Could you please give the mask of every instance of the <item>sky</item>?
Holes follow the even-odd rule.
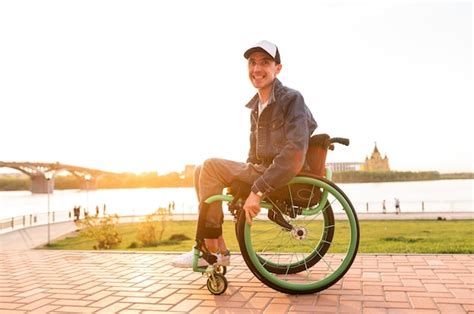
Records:
[[[199,164],[207,158],[216,157],[245,161],[249,144],[250,113],[245,105],[256,92],[248,78],[244,51],[263,38],[276,43],[280,50],[283,68],[278,77],[284,84],[301,92],[319,125],[315,132],[350,138],[350,147],[339,147],[328,155],[328,162],[363,162],[371,153],[376,142],[380,153],[388,155],[391,170],[409,171],[473,172],[473,151],[472,12],[472,1],[444,2],[373,1],[353,3],[346,1],[211,1],[207,0],[141,1],[83,1],[0,1],[0,161],[53,162],[118,172],[141,172],[156,171],[160,174],[183,170],[186,164]]]

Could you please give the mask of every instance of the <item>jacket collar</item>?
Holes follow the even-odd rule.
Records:
[[[275,94],[281,88],[282,84],[277,78],[275,78],[272,88],[272,92],[271,92],[268,104],[270,105],[271,103],[275,102],[276,99]],[[253,109],[257,108],[259,100],[259,96],[257,92],[253,97],[246,105],[247,108]]]

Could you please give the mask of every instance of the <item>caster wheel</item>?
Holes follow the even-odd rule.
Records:
[[[228,284],[227,279],[222,274],[218,273],[214,273],[213,276],[209,277],[207,281],[207,287],[210,292],[215,295],[219,295],[225,292],[227,288]]]
[[[226,266],[216,266],[215,268],[215,272],[220,274],[224,275],[226,274],[227,270]]]

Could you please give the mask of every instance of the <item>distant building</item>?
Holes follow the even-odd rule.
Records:
[[[383,159],[377,147],[377,145],[375,142],[375,146],[370,158],[366,157],[365,161],[362,166],[361,169],[363,171],[375,172],[376,171],[390,171],[389,162],[387,155],[386,154],[384,158]]]
[[[184,171],[182,172],[182,176],[184,176],[184,178],[193,178],[194,175],[195,165],[186,165]]]
[[[337,172],[354,171],[359,171],[364,163],[358,162],[329,162],[331,163],[326,163],[326,167],[330,168],[333,172]]]

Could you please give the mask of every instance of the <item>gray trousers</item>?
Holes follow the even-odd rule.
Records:
[[[194,184],[199,202],[199,215],[196,239],[201,240],[205,238],[212,239],[218,238],[222,233],[223,215],[222,202],[214,202],[208,205],[204,205],[204,201],[211,196],[218,194],[222,194],[224,188],[229,187],[233,181],[240,181],[252,185],[255,180],[262,175],[266,168],[262,165],[251,164],[216,158],[212,158],[204,161],[201,166],[196,167],[194,174]]]

